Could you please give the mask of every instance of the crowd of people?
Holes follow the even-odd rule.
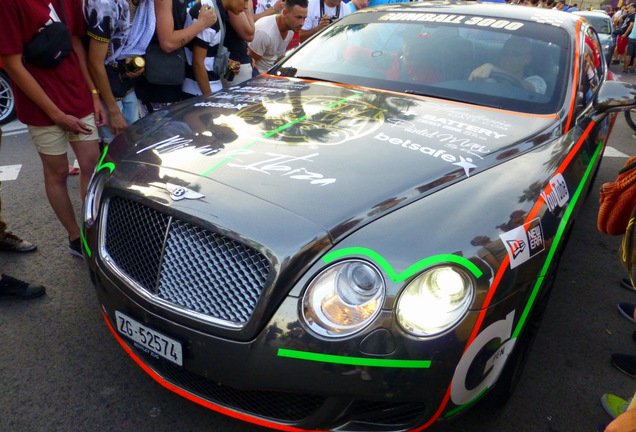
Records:
[[[42,162],[47,196],[57,217],[67,231],[70,251],[74,256],[82,256],[80,233],[66,185],[69,173],[67,156],[68,144],[72,147],[79,166],[80,194],[84,193],[100,154],[100,145],[108,144],[119,133],[142,116],[168,104],[199,95],[208,95],[240,83],[268,70],[283,57],[288,50],[303,42],[335,20],[370,6],[406,0],[59,0],[36,0],[32,2],[13,2],[0,0],[0,22],[5,30],[0,36],[0,56],[14,86],[18,119],[27,126]],[[170,57],[185,58],[183,77],[172,84],[152,77],[157,69],[157,50]],[[48,31],[55,42],[62,41],[69,48],[51,53],[36,44],[34,36]],[[518,0],[519,4],[573,11],[578,10],[576,4],[566,6],[562,0]],[[23,239],[0,232],[0,250],[8,250]],[[623,13],[623,22],[633,24],[633,14]],[[56,55],[51,67],[39,63],[49,61],[44,55]],[[35,49],[41,49],[36,58],[25,55]],[[517,0],[490,0],[496,2],[517,2]],[[635,38],[629,54],[636,50]],[[78,170],[74,167],[69,174],[76,174]],[[620,11],[615,14],[620,19]]]
[[[115,136],[144,115],[168,104],[200,95],[208,95],[240,83],[268,70],[289,50],[334,21],[369,5],[369,0],[352,0],[349,4],[336,0],[37,0],[30,2],[0,1],[0,24],[4,30],[0,36],[0,57],[14,87],[18,119],[27,126],[42,163],[47,197],[58,219],[67,232],[70,254],[82,256],[81,236],[67,187],[68,175],[77,173],[77,169],[69,171],[67,150],[70,144],[79,165],[80,193],[83,197],[100,154],[100,146],[108,145]],[[0,250],[18,252],[35,251],[35,246],[3,228],[0,232]],[[183,77],[173,82],[164,82],[153,73],[164,66],[156,58],[183,63]],[[0,296],[10,292],[19,297],[28,292],[28,284],[5,276],[0,282]],[[56,45],[38,40],[35,35],[47,35]],[[2,289],[6,285],[22,287],[22,291]],[[382,4],[393,0],[372,0],[371,4]],[[0,228],[7,227],[0,219]]]
[[[69,169],[67,152],[70,144],[79,165],[79,188],[82,199],[100,155],[100,146],[107,145],[116,135],[145,114],[165,105],[199,95],[207,95],[240,83],[268,69],[285,53],[294,33],[298,33],[305,22],[308,7],[307,0],[270,1],[232,0],[35,0],[31,2],[0,1],[0,58],[13,84],[18,119],[27,126],[42,163],[46,194],[54,213],[67,232],[70,254],[82,257],[81,235],[67,187]],[[183,63],[183,78],[170,83],[154,78],[147,71],[160,69],[164,65],[150,64],[150,49],[163,55],[175,57]],[[44,294],[45,289],[5,275],[0,278],[0,296],[29,298]],[[36,246],[8,231],[5,223],[0,218],[0,250],[21,253],[35,250]],[[47,44],[34,36],[45,33],[56,45]],[[350,8],[342,7],[342,17]]]

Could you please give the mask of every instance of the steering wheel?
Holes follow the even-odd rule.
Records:
[[[506,83],[519,88],[524,88],[523,84],[520,80],[513,76],[502,72],[496,71],[491,71],[489,78]]]

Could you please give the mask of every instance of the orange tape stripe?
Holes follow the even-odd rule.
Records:
[[[568,132],[574,115],[575,104],[577,91],[576,92],[577,86],[579,73],[580,53],[580,36],[578,36],[583,19],[577,20],[576,30],[577,36],[575,39],[575,60],[572,87],[573,88],[571,102],[570,112],[569,112],[564,133]]]
[[[466,345],[465,352],[476,337],[484,320],[487,309],[506,270],[509,263],[509,255],[505,256],[500,267],[497,272],[490,289],[485,299],[480,313],[477,319],[473,330]],[[591,122],[575,146],[558,168],[554,174],[563,173],[565,169],[584,142],[595,123]],[[527,223],[535,218],[544,202],[544,198],[540,197],[533,207],[524,223]],[[435,415],[426,425],[426,427],[434,422],[442,412],[448,402],[451,386],[449,384],[447,395]],[[408,432],[415,432],[424,429],[422,428]]]

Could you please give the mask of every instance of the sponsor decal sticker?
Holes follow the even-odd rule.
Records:
[[[514,268],[527,261],[544,250],[545,247],[542,228],[539,217],[535,219],[507,232],[499,235],[507,250],[510,260],[510,269]]]
[[[203,155],[207,156],[212,155],[220,151],[224,148],[222,144],[216,143],[200,145],[200,144],[192,139],[183,138],[179,135],[174,136],[146,146],[140,149],[135,153],[139,154],[149,150],[153,150],[160,154],[170,153],[185,148],[193,148]],[[220,125],[217,127],[225,127],[230,128],[224,125]]]
[[[409,150],[418,151],[422,153],[442,160],[453,165],[461,167],[464,171],[467,177],[469,177],[471,169],[477,168],[477,165],[473,164],[471,158],[465,158],[462,156],[456,156],[446,152],[445,150],[428,147],[413,142],[409,139],[405,140],[398,138],[394,138],[380,132],[374,138],[380,141],[385,141],[393,145],[398,145]]]
[[[207,107],[220,108],[233,109],[240,110],[250,105],[250,103],[235,104],[228,102],[200,102],[193,105],[196,107]]]
[[[457,367],[451,385],[451,399],[454,404],[460,406],[468,403],[472,401],[477,397],[487,388],[491,387],[497,380],[516,342],[516,338],[511,338],[513,324],[515,313],[514,310],[508,314],[504,320],[500,320],[492,324],[481,332],[470,345],[464,354]],[[466,387],[466,380],[468,372],[478,355],[485,347],[489,346],[491,342],[498,339],[500,345],[492,356],[487,360],[482,374],[483,378],[480,384],[470,389]]]
[[[570,199],[567,184],[561,173],[557,173],[549,182],[548,186],[546,188],[541,194],[549,209],[552,213],[558,207],[564,207]]]
[[[516,31],[525,25],[520,22],[484,17],[469,17],[461,15],[429,13],[401,13],[395,12],[386,14],[379,18],[380,21],[408,21],[431,22],[438,22],[450,24],[459,24],[480,27],[486,27]]]
[[[309,171],[306,167],[301,165],[313,162],[315,157],[319,157],[318,153],[298,157],[281,154],[271,153],[266,153],[267,159],[252,163],[247,164],[233,163],[228,163],[227,167],[237,168],[248,171],[258,172],[263,174],[272,175],[276,175],[293,179],[307,181],[312,185],[325,186],[336,182],[336,178],[325,178],[322,174]],[[253,152],[249,151],[242,151],[242,154],[249,154]],[[237,157],[234,161],[240,161]]]
[[[437,123],[428,123],[437,128],[430,130],[427,128],[417,128],[415,123],[410,121],[394,118],[390,118],[386,122],[393,128],[398,127],[406,132],[418,135],[443,144],[447,148],[457,150],[464,152],[482,159],[490,151],[484,143],[475,142],[476,139],[484,141],[494,138],[498,139],[505,136],[482,128],[464,124],[459,122],[453,122],[462,127],[460,127]],[[425,116],[416,121],[424,123],[429,121],[424,119],[429,116]],[[457,135],[446,131],[455,132],[459,134]],[[460,134],[466,136],[457,136]],[[483,133],[484,136],[478,135]],[[465,129],[460,128],[465,126]]]
[[[448,106],[447,104],[440,104],[435,106],[446,111],[445,114],[449,117],[460,119],[465,122],[470,122],[476,125],[478,124],[488,128],[506,131],[510,130],[512,126],[510,123],[492,118],[482,114],[475,115],[474,110],[469,108]]]

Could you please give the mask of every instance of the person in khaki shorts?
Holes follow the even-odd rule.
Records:
[[[69,248],[71,255],[82,256],[80,232],[67,187],[67,179],[69,174],[67,150],[70,143],[80,166],[79,189],[83,199],[92,174],[100,156],[97,127],[104,124],[104,112],[96,89],[87,69],[86,54],[81,38],[85,33],[85,24],[81,0],[42,0],[18,1],[0,0],[0,54],[5,70],[9,75],[15,95],[18,119],[27,125],[43,165],[45,187],[48,200],[56,215],[68,233]],[[70,32],[72,49],[55,67],[37,67],[31,62],[24,60],[25,45],[49,24],[63,22]]]

